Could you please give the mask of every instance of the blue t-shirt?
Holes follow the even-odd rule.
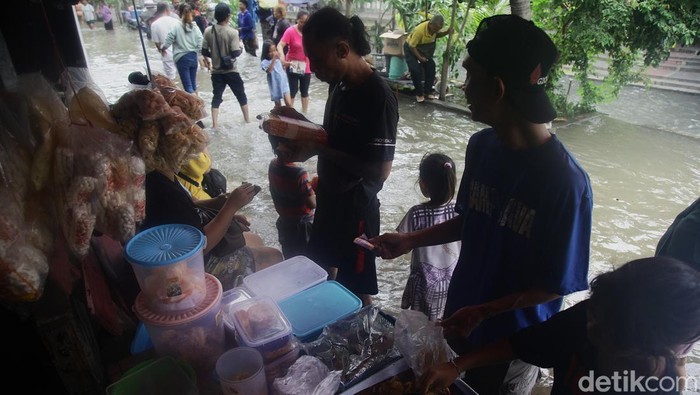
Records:
[[[238,17],[238,25],[239,35],[240,39],[251,39],[255,37],[255,22],[251,13],[247,10],[243,12],[239,12]]]
[[[465,168],[457,198],[456,211],[463,215],[462,246],[459,259],[450,284],[444,317],[448,317],[461,307],[481,304],[534,287],[562,295],[587,289],[592,212],[592,193],[588,175],[554,134],[545,144],[532,149],[515,151],[503,145],[492,128],[475,133],[470,139],[467,147]],[[481,323],[472,333],[467,341],[469,347],[482,345],[511,335],[518,330],[546,320],[561,309],[562,297],[550,302],[497,315]]]

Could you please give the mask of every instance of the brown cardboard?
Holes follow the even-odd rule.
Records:
[[[404,56],[403,46],[409,33],[399,29],[392,31],[386,32],[380,35],[383,40],[383,54],[388,55]]]

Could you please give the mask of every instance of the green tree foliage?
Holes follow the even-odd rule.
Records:
[[[570,67],[580,85],[578,110],[593,110],[596,103],[616,97],[624,84],[641,80],[642,67],[655,66],[667,59],[673,46],[692,44],[700,38],[700,3],[696,0],[533,0],[533,20],[551,34],[561,53],[558,67],[551,80],[552,88],[556,85],[563,73],[563,67]],[[596,83],[595,66],[601,55],[607,55],[607,73],[601,83]],[[554,100],[561,106],[570,107],[565,98],[559,97]],[[566,112],[572,108],[559,108]]]
[[[645,67],[654,67],[668,58],[671,47],[695,44],[700,40],[700,0],[532,0],[532,21],[549,32],[561,52],[560,59],[550,77],[548,90],[559,112],[566,115],[595,110],[596,104],[616,97],[623,86],[630,83],[643,80],[641,73]],[[448,57],[451,79],[459,75],[461,61],[466,54],[466,42],[471,39],[480,21],[488,16],[510,12],[509,0],[460,0],[457,11],[453,51]],[[395,18],[409,31],[425,18],[426,0],[386,0],[395,12]],[[427,4],[430,15],[442,14],[446,21],[450,21],[452,0],[432,0]],[[579,102],[572,103],[569,99],[569,86],[562,86],[562,77],[565,69],[571,71],[578,83]],[[438,42],[435,58],[440,69],[446,40],[441,38]],[[597,76],[596,63],[600,63],[606,61],[607,72]],[[354,0],[358,3],[369,0]]]

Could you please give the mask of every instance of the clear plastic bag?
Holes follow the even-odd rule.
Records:
[[[434,322],[429,320],[423,312],[404,309],[401,312],[397,320],[394,335],[396,346],[406,361],[413,371],[416,377],[421,377],[424,372],[433,365],[447,362],[457,356],[451,348],[450,348],[445,339],[442,332],[442,327],[436,326]]]
[[[96,94],[105,106],[109,104],[104,93],[94,81],[88,68],[76,67],[66,67],[61,76],[61,80],[62,84],[65,88],[65,100],[66,106],[70,106],[73,100],[74,95],[78,93],[82,89],[86,87]]]
[[[112,109],[113,114],[117,119],[128,118],[137,118],[145,121],[161,119],[166,116],[176,114],[172,109],[158,89],[136,89],[123,94],[114,105]]]
[[[117,132],[118,126],[110,111],[109,107],[98,94],[90,87],[87,86],[80,89],[73,97],[68,106],[69,110],[69,116],[72,123],[99,127],[107,130],[111,132]]]
[[[357,313],[347,318],[338,321],[326,327],[318,339],[312,342],[304,343],[303,347],[306,354],[319,358],[332,370],[337,370],[341,371],[340,383],[344,388],[348,388],[390,363],[400,358],[400,354],[394,346],[394,325],[390,317],[381,312],[377,306],[371,305],[363,308]]]
[[[0,187],[4,191],[0,196],[0,302],[26,302],[38,300],[43,293],[49,270],[49,259],[53,253],[56,236],[56,213],[54,209],[54,192],[51,188],[52,167],[56,144],[56,137],[68,127],[68,116],[66,107],[46,79],[40,73],[29,73],[18,76],[17,92],[7,92],[0,100]]]
[[[171,107],[177,107],[186,115],[190,118],[195,121],[205,118],[207,114],[204,101],[202,99],[195,95],[178,88],[167,86],[161,86],[159,89],[165,100]]]
[[[84,257],[88,251],[93,230],[96,230],[118,241],[125,242],[135,234],[138,223],[143,218],[145,167],[142,160],[132,148],[132,142],[100,128],[80,125],[71,125],[67,131],[59,137],[55,158],[54,179],[56,194],[56,204],[60,224],[70,250],[78,257]]]
[[[288,373],[284,377],[275,379],[272,388],[274,394],[281,395],[330,395],[335,394],[340,383],[340,371],[330,371],[326,365],[316,357],[305,355],[298,358],[294,364],[289,368]]]

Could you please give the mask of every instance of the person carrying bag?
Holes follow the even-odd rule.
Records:
[[[227,55],[223,56],[221,52],[221,47],[219,44],[217,37],[216,30],[215,26],[212,26],[212,29],[214,37],[214,42],[217,48],[219,59],[219,69],[225,70],[229,70],[233,69],[235,60],[232,56]]]
[[[223,93],[227,85],[230,88],[238,101],[246,123],[250,122],[246,95],[243,82],[236,66],[236,58],[242,54],[238,31],[230,26],[231,10],[227,3],[218,3],[215,8],[214,14],[217,24],[207,27],[204,34],[204,41],[202,47],[203,55],[212,57],[212,63],[218,66],[211,69],[211,76],[213,91],[211,107],[212,126],[215,130],[218,126],[218,118],[219,108],[223,100]]]

